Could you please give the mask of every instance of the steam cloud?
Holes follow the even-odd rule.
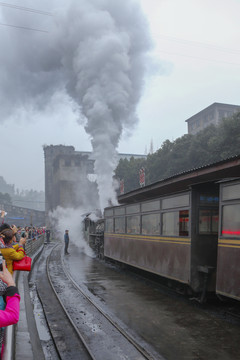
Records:
[[[51,225],[54,230],[54,235],[57,239],[62,240],[66,229],[70,229],[69,235],[71,243],[73,243],[80,248],[82,252],[91,257],[95,256],[93,251],[90,247],[86,242],[84,236],[83,221],[84,217],[83,212],[84,212],[82,208],[75,209],[69,208],[65,208],[57,207],[54,211],[49,214]]]
[[[1,52],[0,89],[0,101],[1,121],[20,112],[41,111],[54,100],[62,97],[55,94],[64,94],[75,111],[79,111],[79,122],[84,124],[86,132],[90,135],[95,161],[95,165],[101,210],[110,203],[117,204],[113,175],[117,162],[117,149],[123,130],[130,129],[134,126],[137,120],[135,112],[141,93],[147,53],[151,46],[147,23],[143,15],[138,1],[130,0],[93,0],[51,1],[50,6],[47,1],[34,1],[34,7],[50,11],[55,15],[51,17],[28,14],[23,16],[23,13],[3,8],[0,17],[2,22],[46,30],[50,33],[45,33],[7,28],[1,28],[0,46],[7,51]]]

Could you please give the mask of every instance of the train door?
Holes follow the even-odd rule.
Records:
[[[192,188],[192,222],[191,245],[191,285],[194,290],[199,292],[206,291],[215,291],[216,281],[217,252],[218,234],[219,210],[219,184],[208,183],[206,184],[197,185]]]
[[[220,185],[220,221],[219,228],[218,251],[217,274],[216,292],[219,294],[240,300],[240,264],[239,266],[240,258],[240,179],[234,181],[222,182]]]

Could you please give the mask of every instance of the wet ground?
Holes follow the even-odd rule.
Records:
[[[102,305],[123,322],[126,326],[130,327],[132,332],[149,344],[167,360],[235,360],[240,359],[240,325],[226,320],[207,311],[191,304],[183,298],[176,296],[172,296],[161,290],[159,286],[143,279],[135,274],[124,271],[113,265],[107,265],[103,262],[85,255],[74,245],[70,245],[69,249],[70,255],[65,256],[65,262],[76,282],[85,287],[98,298]]]

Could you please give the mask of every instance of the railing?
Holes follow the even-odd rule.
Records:
[[[45,238],[45,234],[34,237],[36,238],[31,239],[27,239],[25,246],[25,251],[28,256],[30,256],[34,254],[40,247],[44,242]]]
[[[14,329],[14,325],[12,325],[6,327],[4,345],[4,354],[3,352],[2,360],[13,360],[14,356],[14,337],[15,333]],[[45,239],[45,235],[44,234],[38,236],[33,239],[28,239],[26,242],[25,247],[25,251],[28,256],[33,256],[36,252],[43,244]],[[14,272],[13,277],[17,285],[18,278],[17,273],[18,272]]]

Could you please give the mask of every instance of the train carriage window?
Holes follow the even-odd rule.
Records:
[[[131,214],[140,212],[140,204],[133,204],[135,205],[130,205],[126,207],[126,212],[127,214]]]
[[[109,216],[113,216],[113,209],[105,209],[105,213],[104,211],[105,217]]]
[[[240,198],[240,183],[231,185],[223,186],[222,191],[222,199],[223,201],[227,200],[231,200],[238,199]]]
[[[179,236],[188,236],[189,234],[189,210],[181,210],[183,211],[179,211]]]
[[[116,217],[115,220],[115,233],[125,233],[125,217]]]
[[[140,233],[140,216],[128,216],[127,219],[127,233],[138,234]]]
[[[162,200],[162,209],[168,209],[172,208],[179,207],[189,206],[190,202],[190,198],[189,194],[185,194],[183,195],[176,196],[174,197],[170,197]]]
[[[105,231],[108,233],[112,233],[113,231],[113,218],[107,218],[105,221]]]
[[[218,209],[200,209],[199,214],[199,234],[210,234],[217,233],[218,231],[218,217],[219,219],[218,213]]]
[[[162,216],[162,235],[169,236],[188,236],[189,234],[189,210],[180,210],[182,211],[178,211],[163,213]]]
[[[160,210],[160,201],[158,200],[159,201],[155,201],[144,203],[142,203],[142,212],[153,211]]]
[[[151,214],[147,215],[143,215],[142,218],[142,234],[147,235],[159,235],[160,233],[160,214]]]
[[[239,217],[240,209],[240,204],[234,204],[232,205],[227,205],[223,206],[222,211],[222,224],[221,235],[225,237],[239,237],[240,235],[240,221]]]
[[[125,213],[125,207],[119,207],[114,209],[114,214],[118,216],[120,215],[124,215]]]

